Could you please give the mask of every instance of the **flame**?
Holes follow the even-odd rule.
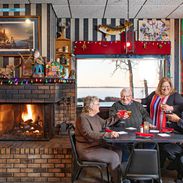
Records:
[[[26,104],[27,112],[23,112],[21,118],[22,116],[23,121],[27,121],[28,120],[33,119],[33,113],[32,108],[30,104],[28,104],[27,106]]]

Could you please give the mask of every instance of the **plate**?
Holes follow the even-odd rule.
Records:
[[[159,130],[150,130],[150,133],[159,133]]]
[[[162,137],[170,137],[170,135],[166,133],[159,133],[158,135]]]
[[[124,129],[131,130],[137,130],[137,128],[132,127],[128,127]]]
[[[129,134],[127,132],[123,131],[119,131],[118,134],[120,135]]]

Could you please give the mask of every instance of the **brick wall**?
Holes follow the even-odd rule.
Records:
[[[67,137],[60,138],[54,138],[49,141],[24,142],[18,141],[14,142],[8,141],[10,142],[0,142],[0,182],[14,182],[12,183],[19,182],[42,182],[40,183],[47,182],[60,182],[67,183],[71,182],[71,167],[72,159],[70,146],[69,141]]]

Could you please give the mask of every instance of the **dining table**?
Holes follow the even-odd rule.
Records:
[[[135,128],[131,127],[127,128],[123,128],[125,129],[117,128],[112,130],[117,131],[118,131],[119,135],[119,137],[115,138],[104,137],[103,140],[107,143],[127,143],[144,142],[162,143],[182,143],[183,141],[183,134],[180,133],[176,131],[168,132],[169,133],[163,132],[158,131],[160,130],[150,130],[148,134],[145,134],[138,132],[139,131]]]

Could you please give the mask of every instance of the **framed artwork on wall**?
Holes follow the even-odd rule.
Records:
[[[15,56],[19,54],[19,53],[24,54],[29,54],[31,50],[35,49],[39,49],[39,17],[12,17],[6,17],[2,16],[4,17],[0,17],[0,55]]]
[[[151,20],[146,19],[144,20],[139,20],[138,23],[138,27],[139,41],[169,41],[170,39],[170,20],[159,20],[149,19]]]

